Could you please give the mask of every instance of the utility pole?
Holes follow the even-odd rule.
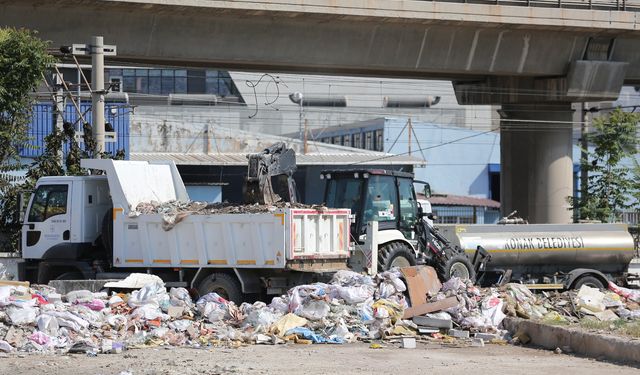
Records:
[[[74,44],[70,46],[62,46],[60,50],[64,53],[70,53],[73,55],[91,55],[92,61],[92,80],[91,84],[92,88],[91,92],[92,102],[92,127],[93,137],[96,143],[96,158],[100,158],[105,149],[105,118],[104,114],[105,106],[105,97],[106,93],[104,85],[104,56],[116,56],[116,45],[104,45],[103,36],[92,36],[90,44]]]
[[[55,108],[54,117],[55,115],[55,125],[58,132],[61,133],[64,131],[64,119],[65,99],[63,85],[63,76],[59,72],[54,75],[56,91],[54,102]],[[64,166],[64,158],[63,153],[64,143],[61,143],[60,148],[57,153],[58,159],[60,166]]]
[[[105,149],[105,119],[104,112],[105,108],[104,97],[105,93],[104,88],[104,45],[102,36],[93,36],[91,41],[90,50],[92,58],[92,110],[92,123],[93,134],[96,144],[96,157],[100,158]]]
[[[304,138],[303,153],[306,155],[308,151],[308,142],[307,144],[308,138],[308,121],[305,117],[304,122]]]
[[[413,134],[412,128],[412,124],[411,117],[409,117],[408,122],[408,155],[411,155],[412,153],[412,132]]]
[[[582,106],[581,139],[580,137],[581,147],[581,154],[580,159],[581,163],[580,174],[580,203],[579,207],[582,209],[588,197],[588,172],[586,166],[588,162],[588,138],[587,140],[588,124],[589,119],[588,116],[588,103],[584,102]],[[579,215],[575,217],[579,219]]]

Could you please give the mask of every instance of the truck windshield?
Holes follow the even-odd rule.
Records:
[[[327,191],[326,202],[327,207],[334,208],[350,208],[352,213],[357,215],[360,211],[361,201],[361,188],[363,181],[359,179],[347,178],[342,179],[338,178],[336,179],[330,179],[327,181],[328,185]]]
[[[67,205],[68,185],[40,185],[35,192],[33,200],[28,217],[28,222],[42,222],[50,217],[66,213]]]

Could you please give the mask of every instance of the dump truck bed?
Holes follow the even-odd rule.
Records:
[[[161,214],[143,215],[133,218],[116,214],[114,224],[114,265],[120,267],[222,267],[245,268],[286,268],[294,262],[312,262],[316,260],[343,259],[348,258],[349,210],[328,210],[324,211],[285,208],[269,213],[194,215],[187,217],[166,232],[162,227],[163,219]]]
[[[164,214],[136,214],[135,209],[141,203],[154,201],[158,202],[187,201],[188,195],[175,165],[171,162],[148,163],[144,162],[104,160],[83,160],[83,167],[102,170],[106,172],[113,205],[113,264],[117,267],[150,268],[166,267],[175,268],[260,268],[310,270],[318,270],[313,264],[334,265],[345,264],[349,254],[350,209],[278,208],[257,213],[188,214],[168,230],[163,229]]]

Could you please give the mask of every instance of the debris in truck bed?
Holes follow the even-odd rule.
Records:
[[[586,314],[595,319],[609,319],[614,315],[621,319],[640,319],[635,291],[611,286],[615,292],[583,289],[579,292],[534,294],[521,284],[508,284],[499,288],[479,289],[471,283],[455,278],[445,282],[437,293],[428,293],[426,303],[411,308],[405,295],[406,287],[399,270],[387,271],[372,277],[345,270],[336,273],[330,282],[296,286],[283,295],[272,299],[270,303],[258,302],[238,306],[215,293],[210,293],[194,300],[185,288],[171,288],[168,292],[163,282],[153,275],[132,275],[128,280],[113,285],[133,285],[140,288],[129,293],[74,291],[61,297],[52,287],[38,285],[0,285],[0,351],[71,353],[118,353],[129,348],[164,346],[185,346],[197,348],[222,345],[235,347],[248,344],[309,343],[339,343],[410,337],[466,346],[472,345],[469,332],[488,342],[502,342],[509,338],[505,331],[499,329],[502,319],[507,315],[535,318],[544,321],[575,320]],[[402,319],[425,314],[424,318]]]
[[[172,201],[160,203],[155,201],[149,202],[141,202],[134,209],[129,212],[128,216],[134,218],[142,215],[159,214],[163,215],[163,230],[169,230],[186,217],[190,215],[234,214],[255,214],[272,212],[279,208],[296,208],[322,210],[327,208],[321,205],[309,205],[297,203],[279,202],[272,205],[261,205],[257,204],[245,205],[236,205],[225,202],[217,203],[213,203],[194,201]]]

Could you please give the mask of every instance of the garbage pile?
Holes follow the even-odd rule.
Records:
[[[640,319],[640,290],[627,289],[610,282],[607,290],[603,291],[584,285],[577,291],[566,291],[562,293],[548,293],[534,294],[523,284],[507,284],[503,296],[505,303],[505,311],[508,315],[554,323],[574,323],[585,318],[603,321],[609,321],[621,319]]]
[[[297,203],[281,202],[271,205],[261,205],[257,204],[243,205],[234,205],[226,202],[216,203],[193,201],[178,201],[174,200],[161,203],[156,201],[146,202],[142,202],[129,212],[128,216],[134,218],[141,215],[158,214],[163,215],[163,229],[169,230],[186,217],[190,215],[234,214],[252,214],[272,212],[279,208],[310,208],[320,210],[324,209],[324,206],[312,205],[308,205]]]
[[[26,352],[85,353],[92,356],[101,353],[118,353],[129,348],[161,346],[185,346],[197,348],[293,342],[301,344],[321,343],[338,344],[357,341],[386,340],[410,337],[427,340],[468,340],[472,345],[485,339],[505,342],[509,337],[507,332],[499,329],[501,321],[508,315],[544,319],[575,316],[575,311],[614,314],[621,318],[640,318],[640,292],[617,287],[611,292],[591,291],[583,287],[576,298],[565,303],[564,293],[554,297],[534,295],[522,284],[509,284],[499,289],[481,289],[470,282],[454,278],[442,284],[436,279],[423,295],[414,282],[403,276],[403,269],[384,272],[372,277],[345,270],[337,272],[330,282],[296,286],[267,304],[263,302],[236,304],[210,292],[194,301],[186,288],[171,288],[168,292],[161,279],[153,275],[133,274],[126,279],[106,286],[133,285],[137,289],[130,292],[93,293],[82,289],[62,296],[49,286],[0,284],[0,352]],[[566,307],[573,303],[576,310]],[[476,338],[469,339],[472,332]]]

